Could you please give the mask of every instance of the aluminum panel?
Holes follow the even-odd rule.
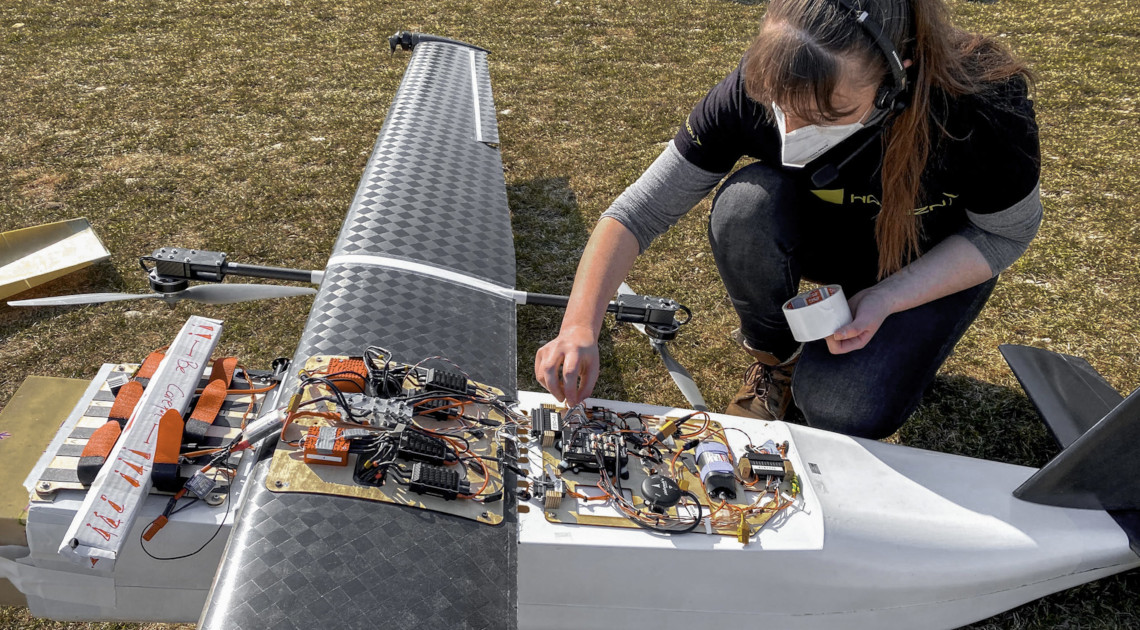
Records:
[[[515,518],[493,528],[450,516],[398,506],[336,497],[272,493],[264,486],[268,466],[258,465],[249,492],[199,628],[220,630],[337,628],[342,629],[493,629],[515,627],[514,592],[516,557]]]

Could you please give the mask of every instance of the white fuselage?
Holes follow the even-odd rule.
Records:
[[[640,530],[549,523],[540,508],[520,515],[518,598],[519,628],[621,628],[688,629],[698,627],[845,628],[952,628],[982,619],[1040,597],[1140,565],[1119,525],[1105,512],[1047,507],[1018,500],[1011,494],[1035,469],[865,440],[780,422],[766,422],[713,414],[717,422],[746,431],[757,445],[767,439],[790,441],[789,457],[803,481],[803,494],[791,511],[769,523],[745,546],[732,537],[695,533],[665,537]],[[632,409],[653,415],[677,415],[678,410],[604,401],[588,401],[621,410]],[[519,393],[525,409],[554,401],[546,394]],[[725,431],[738,454],[747,441],[738,431]]]
[[[717,627],[825,628],[952,628],[985,618],[1048,594],[1140,566],[1121,527],[1104,511],[1053,508],[1017,500],[1012,493],[1035,469],[853,438],[781,422],[764,422],[714,414],[715,420],[748,433],[754,443],[789,441],[788,457],[802,480],[802,493],[793,507],[773,519],[745,546],[732,537],[700,533],[666,536],[641,530],[550,523],[538,505],[519,515],[517,612],[519,629],[648,628],[659,630]],[[110,574],[88,570],[59,558],[54,552],[82,500],[82,492],[61,492],[53,502],[33,504],[28,518],[29,555],[19,560],[34,615],[69,620],[194,621],[204,602],[236,511],[198,506],[179,514],[162,533],[161,552],[171,555],[193,551],[222,524],[220,535],[202,551],[181,561],[159,562],[144,556],[135,530],[121,560]],[[616,409],[677,416],[681,410],[605,401],[589,401]],[[162,510],[167,498],[152,495],[143,506],[144,522]],[[549,395],[520,392],[524,409],[554,401]],[[732,429],[725,435],[739,454],[745,437]],[[245,478],[238,478],[234,494],[239,494]]]

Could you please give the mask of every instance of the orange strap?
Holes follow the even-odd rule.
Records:
[[[81,458],[86,457],[100,457],[105,459],[110,453],[121,433],[120,423],[108,421],[107,423],[95,430],[87,442],[81,454]]]
[[[184,429],[186,442],[200,444],[207,438],[207,432],[220,412],[225,401],[227,393],[227,386],[220,378],[209,382],[200,395],[197,403],[190,417],[186,422]]]
[[[337,359],[330,360],[328,372],[331,375],[349,371],[353,374],[339,374],[331,379],[344,393],[359,393],[364,391],[365,382],[368,372],[363,359]]]
[[[176,464],[178,461],[184,424],[181,416],[176,409],[168,409],[161,418],[159,423],[154,463],[159,464]]]
[[[210,381],[201,394],[193,412],[190,417],[191,420],[199,420],[211,424],[220,412],[226,397],[227,384],[219,379]]]
[[[131,414],[141,398],[144,391],[144,386],[135,380],[131,380],[122,386],[116,396],[108,416],[110,420],[115,420],[120,427],[125,426]]]
[[[117,421],[121,427],[125,426],[142,395],[148,380],[153,374],[164,356],[164,352],[156,351],[149,354],[132,379],[120,388],[116,396],[108,417]]]
[[[164,352],[155,351],[150,353],[134,376],[135,379],[147,379],[151,378],[164,356]]]
[[[212,383],[220,379],[227,387],[231,384],[238,362],[237,357],[226,357],[214,361],[209,381]]]

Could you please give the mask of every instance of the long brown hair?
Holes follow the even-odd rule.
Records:
[[[889,119],[883,140],[885,147],[881,172],[882,200],[874,231],[879,251],[879,279],[894,273],[920,253],[918,222],[913,211],[922,194],[921,179],[932,147],[932,125],[946,133],[941,121],[932,115],[931,98],[936,93],[951,98],[967,95],[987,95],[995,84],[1019,75],[1029,84],[1034,80],[1030,69],[993,38],[966,32],[950,24],[943,0],[851,0],[856,7],[878,22],[903,59],[912,59],[906,109]],[[766,106],[775,101],[809,123],[826,123],[851,113],[835,107],[832,96],[843,77],[844,64],[854,62],[867,70],[860,79],[878,84],[891,79],[885,57],[849,10],[836,0],[772,0],[764,20],[764,27],[750,47],[744,67],[746,91],[752,99]]]

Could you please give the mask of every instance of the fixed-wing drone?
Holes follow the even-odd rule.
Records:
[[[223,284],[228,275],[308,282],[320,286],[290,369],[263,410],[317,402],[320,412],[358,423],[368,442],[314,425],[301,437],[265,441],[236,467],[224,509],[201,504],[169,519],[166,558],[195,550],[199,529],[175,527],[179,519],[228,534],[177,560],[157,560],[132,531],[110,574],[58,559],[66,527],[85,493],[64,491],[30,510],[28,553],[4,555],[6,576],[23,588],[36,615],[65,618],[195,621],[205,630],[293,627],[490,628],[684,628],[726,625],[790,628],[880,628],[957,627],[1062,589],[1140,566],[1140,476],[1127,450],[1140,436],[1140,398],[1123,399],[1080,360],[1033,349],[1005,348],[1010,364],[1065,450],[1040,470],[857,439],[780,422],[758,423],[713,414],[684,410],[602,401],[595,408],[562,409],[548,396],[516,391],[515,306],[561,299],[515,291],[513,245],[485,50],[441,38],[400,34],[391,43],[415,50],[325,269],[289,270],[236,264],[219,252],[166,248],[142,259],[155,294],[48,297],[39,303],[70,304],[149,298],[216,303],[312,291],[279,286]],[[622,295],[611,307],[619,317],[645,326],[671,367],[664,345],[685,309],[668,300]],[[358,391],[310,392],[330,385],[297,374],[320,357],[364,357]],[[323,492],[333,469],[298,459],[342,456],[357,462],[357,494]],[[423,411],[461,424],[462,430],[408,431]],[[392,356],[412,364],[438,355],[463,368],[460,380],[439,367],[393,366]],[[364,500],[378,487],[369,471],[385,469],[397,503]],[[447,416],[449,407],[488,405],[469,420]],[[497,409],[498,402],[517,399],[528,413]],[[418,409],[415,405],[440,399],[459,401]],[[687,396],[696,390],[672,369]],[[479,449],[494,432],[502,438]]]

